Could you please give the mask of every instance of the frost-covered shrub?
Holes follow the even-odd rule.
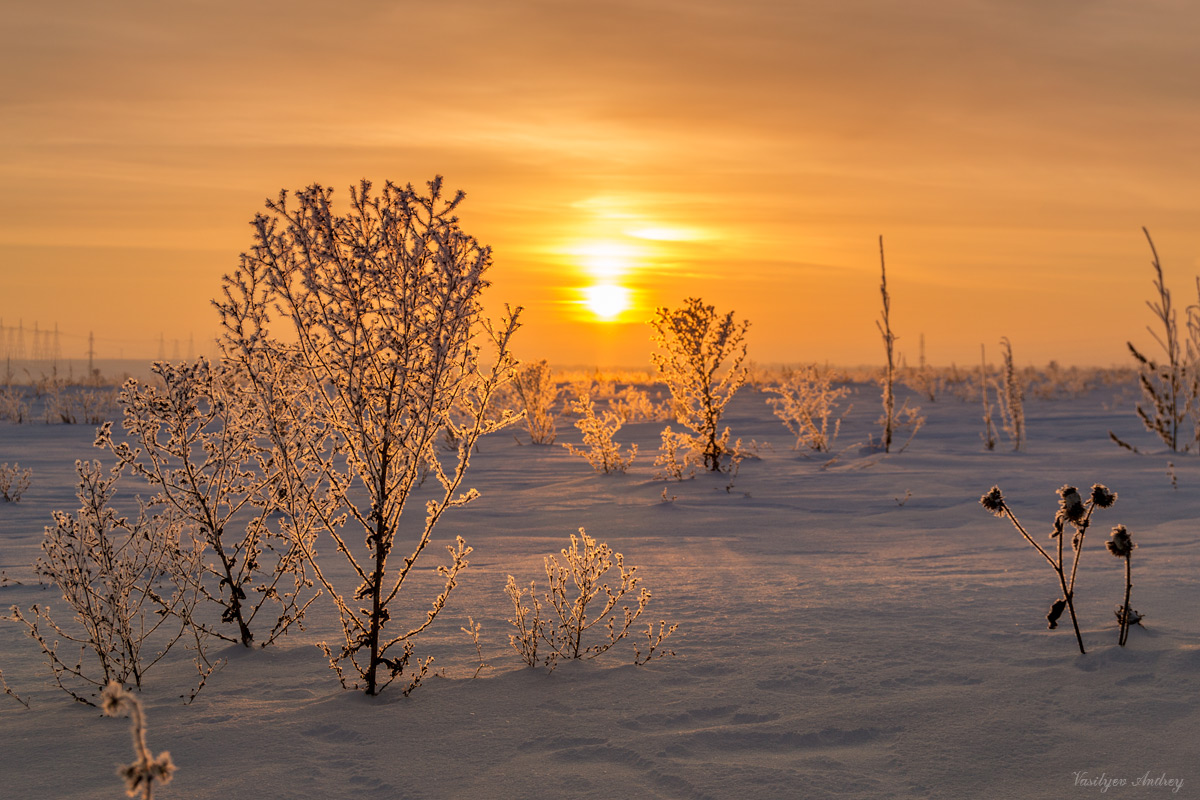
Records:
[[[318,521],[286,493],[278,492],[288,470],[300,481],[311,481],[308,463],[301,459],[286,465],[263,434],[266,424],[263,406],[245,389],[234,369],[211,364],[203,358],[194,363],[157,363],[151,368],[156,380],[146,385],[130,379],[119,392],[124,431],[132,443],[114,440],[110,422],[100,428],[96,442],[130,465],[131,472],[144,479],[153,493],[151,505],[171,508],[193,546],[204,554],[198,565],[191,559],[167,563],[178,583],[186,585],[220,609],[220,622],[233,629],[232,634],[198,616],[191,621],[209,634],[250,647],[255,641],[264,647],[301,620],[316,594],[304,554],[312,549]]]
[[[661,441],[659,453],[653,464],[661,469],[655,476],[660,479],[683,480],[694,476],[697,468],[702,464],[699,451],[695,446],[693,437],[685,433],[673,431],[668,425],[661,433]]]
[[[625,455],[621,454],[619,444],[612,439],[622,426],[621,420],[614,412],[604,411],[601,417],[596,417],[594,404],[590,396],[584,393],[571,403],[572,409],[581,416],[574,425],[582,432],[584,448],[578,448],[568,443],[563,445],[571,454],[585,458],[596,472],[611,473],[625,473],[636,456],[638,448],[636,443],[632,445]]]
[[[616,413],[623,423],[633,423],[651,421],[665,421],[671,417],[671,411],[670,404],[652,400],[648,392],[631,385],[617,393],[611,400],[611,409]]]
[[[828,452],[839,432],[841,420],[849,410],[834,418],[834,413],[840,400],[850,393],[847,387],[834,388],[828,372],[822,374],[814,364],[795,369],[785,368],[777,383],[767,385],[764,390],[777,396],[766,400],[773,409],[773,413],[796,438],[793,449],[803,446],[818,452]],[[834,425],[830,431],[831,418]]]
[[[721,316],[712,305],[705,305],[699,298],[688,298],[682,307],[672,310],[660,306],[651,322],[655,332],[655,341],[661,351],[652,354],[652,359],[671,392],[676,421],[694,433],[693,442],[706,469],[716,471],[723,469],[723,459],[731,454],[728,426],[721,431],[719,424],[725,408],[747,378],[745,334],[750,322],[735,323],[733,311]]]
[[[88,388],[71,386],[67,380],[54,376],[39,383],[38,393],[44,398],[43,412],[46,423],[79,424],[99,425],[117,415],[117,391],[110,388]]]
[[[406,624],[394,610],[403,585],[432,541],[435,527],[447,510],[471,501],[477,492],[460,490],[478,437],[512,422],[513,416],[492,417],[488,409],[495,388],[510,378],[514,365],[508,346],[517,325],[515,312],[495,328],[484,321],[480,305],[492,252],[461,230],[455,213],[464,196],[444,197],[440,176],[429,183],[427,194],[388,182],[377,196],[367,181],[351,191],[348,213],[334,213],[331,190],[316,184],[290,197],[285,191],[253,220],[255,243],[234,274],[224,278],[224,297],[218,304],[224,329],[221,349],[245,377],[246,389],[264,409],[263,432],[282,468],[275,491],[294,515],[311,521],[345,559],[353,585],[343,584],[316,560],[315,546],[298,539],[317,581],[338,610],[343,636],[341,645],[323,647],[343,685],[374,695],[399,678],[410,692],[425,677],[431,659],[414,659],[414,642],[444,607],[471,550],[459,536],[446,563],[438,566],[442,587],[423,614]],[[409,499],[423,482],[425,522],[400,524]],[[489,340],[496,351],[490,366],[481,358],[479,338]]]
[[[979,500],[984,507],[998,517],[1007,517],[1021,535],[1050,565],[1058,577],[1062,597],[1054,602],[1046,617],[1049,629],[1055,629],[1064,609],[1069,611],[1080,652],[1086,653],[1076,615],[1073,594],[1083,542],[1095,508],[1108,508],[1116,502],[1117,495],[1100,484],[1095,484],[1085,502],[1075,486],[1065,485],[1058,490],[1060,500],[1051,535],[1056,542],[1056,554],[1050,555],[1024,528],[1007,504],[998,486],[994,486]],[[1063,559],[1065,531],[1069,523],[1074,530],[1071,543],[1073,555],[1068,576]]]
[[[22,392],[12,385],[0,386],[0,421],[5,420],[15,423],[24,423],[28,418],[30,409],[28,404],[25,400]]]
[[[0,466],[0,496],[6,502],[19,502],[23,494],[29,487],[32,475],[32,468],[21,469],[19,463],[14,463],[10,466],[7,462]]]
[[[73,514],[54,512],[55,525],[45,529],[41,556],[33,568],[43,582],[57,586],[70,612],[70,622],[52,616],[49,605],[33,605],[26,613],[14,605],[12,612],[42,648],[58,686],[79,701],[95,706],[96,692],[112,681],[140,686],[145,673],[187,634],[197,647],[197,666],[203,678],[212,667],[204,653],[203,640],[187,624],[199,600],[193,588],[172,583],[171,560],[197,557],[179,537],[180,528],[171,508],[151,512],[143,503],[134,521],[120,515],[110,506],[125,463],[120,463],[105,472],[98,462],[76,462],[80,508]],[[78,655],[63,652],[62,643],[78,648]]]
[[[509,620],[518,631],[510,636],[510,644],[529,667],[544,665],[553,670],[559,660],[594,658],[606,652],[626,636],[651,599],[651,593],[643,587],[634,595],[641,582],[634,567],[625,568],[623,555],[614,552],[604,543],[599,543],[580,528],[578,538],[572,533],[569,546],[561,551],[562,561],[552,554],[544,559],[547,587],[540,595],[534,580],[526,587],[518,586],[515,578],[509,575],[505,590],[514,608],[514,617]],[[660,620],[657,633],[652,625],[646,629],[647,649],[643,652],[640,644],[635,647],[635,663],[643,664],[655,658],[674,653],[662,650],[662,642],[678,628]],[[616,571],[609,583],[605,577],[615,565]],[[632,604],[621,604],[626,595],[631,595]]]
[[[512,384],[519,397],[525,414],[524,423],[533,444],[553,444],[556,438],[556,428],[553,406],[557,400],[558,390],[549,363],[545,360],[521,364],[517,369]]]
[[[176,769],[167,750],[153,757],[146,741],[147,726],[143,706],[137,697],[123,688],[120,683],[112,681],[102,691],[101,709],[106,716],[117,717],[127,712],[131,719],[131,734],[135,758],[134,762],[120,767],[116,773],[125,780],[126,794],[130,797],[140,796],[145,800],[153,800],[155,782],[164,785],[170,782]]]

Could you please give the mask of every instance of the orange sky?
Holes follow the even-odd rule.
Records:
[[[438,173],[467,193],[463,227],[496,250],[489,301],[527,307],[518,354],[565,364],[648,365],[650,309],[695,295],[751,321],[751,357],[759,362],[879,363],[877,236],[885,236],[897,345],[914,362],[921,333],[932,364],[971,363],[1006,334],[1020,363],[1126,364],[1125,340],[1149,347],[1151,273],[1142,224],[1153,234],[1178,306],[1195,302],[1200,259],[1200,10],[1191,0],[1005,0],[812,2],[683,0],[604,2],[446,0],[440,4],[396,2],[67,2],[10,4],[0,34],[0,322],[61,330],[64,356],[79,357],[92,330],[102,357],[153,357],[160,343],[212,337],[217,319],[209,302],[250,241],[248,222],[267,196],[318,181],[345,191],[361,177],[419,183]],[[580,302],[598,274],[637,305],[601,323]]]

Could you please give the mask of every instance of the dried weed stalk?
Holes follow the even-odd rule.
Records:
[[[1007,517],[1017,530],[1053,568],[1059,580],[1062,597],[1054,602],[1046,617],[1049,629],[1054,629],[1064,609],[1069,611],[1080,652],[1086,654],[1074,607],[1074,587],[1083,543],[1094,508],[1109,508],[1118,497],[1101,484],[1092,486],[1090,497],[1084,502],[1075,486],[1065,485],[1058,490],[1060,501],[1051,536],[1056,542],[1056,553],[1052,556],[1028,533],[1007,504],[998,486],[994,486],[979,500],[984,507],[998,517]],[[1072,561],[1068,575],[1063,558],[1065,530],[1068,523],[1075,529],[1072,538]]]
[[[1014,452],[1022,450],[1025,443],[1025,422],[1023,406],[1024,390],[1014,365],[1011,342],[1005,337],[1000,340],[1004,364],[1004,368],[1001,374],[1001,391],[996,391],[999,398],[1004,429],[1012,443]]]
[[[1181,428],[1190,407],[1197,408],[1198,392],[1194,377],[1190,381],[1178,329],[1177,314],[1172,305],[1171,293],[1165,286],[1162,269],[1154,244],[1147,229],[1143,227],[1152,255],[1152,266],[1155,272],[1154,287],[1159,297],[1146,303],[1163,329],[1161,335],[1148,325],[1147,330],[1162,349],[1164,360],[1160,362],[1153,360],[1138,350],[1131,341],[1126,343],[1137,364],[1138,376],[1144,402],[1136,405],[1136,412],[1146,429],[1154,433],[1174,452],[1188,451],[1195,442],[1183,442]],[[1133,446],[1125,443],[1110,430],[1110,438],[1127,449],[1136,450]],[[1189,325],[1194,318],[1189,308]]]
[[[155,782],[164,785],[170,782],[176,769],[169,752],[164,751],[156,756],[152,755],[146,740],[147,729],[144,709],[140,700],[133,694],[125,690],[120,683],[113,681],[106,685],[101,696],[101,707],[104,714],[113,718],[128,712],[131,719],[131,734],[135,758],[132,763],[120,767],[116,773],[124,779],[127,797],[135,797],[140,794],[143,800],[153,800]]]
[[[1124,525],[1117,525],[1112,528],[1109,540],[1106,544],[1108,550],[1113,556],[1123,559],[1124,563],[1125,583],[1123,604],[1117,608],[1116,614],[1120,628],[1119,639],[1119,645],[1123,647],[1127,641],[1129,628],[1131,623],[1139,623],[1141,618],[1130,606],[1130,598],[1132,585],[1131,576],[1131,558],[1132,552],[1136,547]]]
[[[920,407],[910,407],[905,400],[900,409],[896,410],[895,393],[896,364],[895,359],[895,342],[897,338],[890,326],[890,296],[887,289],[886,268],[884,253],[883,237],[879,236],[879,242],[881,269],[881,287],[882,307],[881,318],[875,322],[884,342],[886,359],[884,375],[880,382],[883,413],[877,423],[882,426],[880,447],[885,453],[890,452],[894,436],[898,430],[906,429],[910,431],[908,438],[900,449],[902,453],[923,425],[925,420],[920,414]]]

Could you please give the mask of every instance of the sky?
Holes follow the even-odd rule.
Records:
[[[879,236],[883,236],[897,348],[913,364],[922,339],[929,364],[973,364],[1007,335],[1018,363],[1128,364],[1127,339],[1149,350],[1153,270],[1142,225],[1150,229],[1179,312],[1197,301],[1200,241],[1200,7],[1189,0],[959,0],[954,1],[658,0],[615,2],[448,0],[440,3],[193,0],[35,3],[7,2],[0,48],[0,348],[11,347],[15,331],[58,329],[63,357],[80,358],[93,335],[96,356],[135,358],[202,352],[218,330],[211,300],[252,241],[249,222],[268,196],[320,182],[344,197],[361,178],[419,185],[436,175],[465,194],[462,227],[495,251],[485,303],[494,315],[507,303],[525,308],[516,353],[562,365],[648,366],[653,309],[697,297],[750,323],[750,358],[758,363],[881,363]]]

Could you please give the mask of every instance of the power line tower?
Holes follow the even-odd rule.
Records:
[[[89,377],[95,375],[94,362],[94,332],[89,330],[88,349],[87,353],[88,357],[88,373]]]

